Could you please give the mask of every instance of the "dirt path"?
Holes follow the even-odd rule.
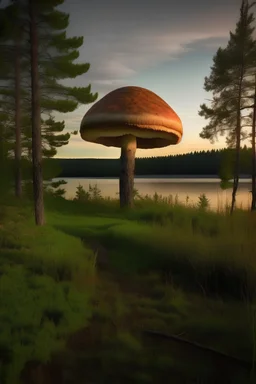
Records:
[[[67,343],[68,349],[64,356],[57,356],[52,363],[42,367],[33,368],[26,377],[26,384],[60,384],[101,383],[100,374],[105,373],[109,378],[104,383],[134,383],[142,381],[125,381],[125,369],[129,373],[137,369],[135,362],[130,362],[131,357],[126,361],[119,361],[118,355],[127,352],[129,356],[129,338],[136,340],[143,345],[144,355],[152,356],[156,355],[155,360],[161,355],[171,361],[170,365],[152,370],[150,383],[157,384],[165,380],[163,376],[167,374],[172,376],[174,384],[193,383],[192,378],[201,377],[202,382],[223,384],[232,383],[231,376],[241,376],[243,384],[249,383],[248,379],[250,366],[246,363],[194,342],[184,330],[183,334],[177,334],[173,325],[174,320],[177,322],[185,316],[176,307],[162,304],[163,292],[156,294],[156,286],[163,284],[160,277],[155,274],[139,276],[124,276],[111,269],[109,251],[97,241],[89,244],[97,256],[97,284],[92,302],[93,308],[93,315],[89,326],[77,332],[70,337]],[[120,334],[124,334],[128,339],[128,345],[119,345],[117,341]],[[111,354],[116,342],[120,349],[113,361],[107,356]],[[146,366],[142,370],[149,371],[153,362]],[[191,381],[184,381],[186,376],[191,378]]]

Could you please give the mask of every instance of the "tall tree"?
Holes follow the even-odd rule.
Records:
[[[253,110],[253,114],[252,131],[251,135],[252,149],[252,157],[251,155],[252,163],[252,192],[251,190],[252,196],[251,207],[251,211],[255,211],[256,209],[256,73],[255,71],[254,80],[254,91]]]
[[[21,163],[23,147],[23,128],[22,124],[24,120],[24,108],[31,90],[31,84],[27,81],[28,75],[31,79],[30,63],[31,55],[30,44],[29,44],[31,32],[29,15],[29,4],[28,0],[11,0],[11,4],[4,9],[5,18],[8,22],[5,22],[5,41],[3,45],[5,55],[5,60],[11,69],[6,79],[6,73],[3,72],[3,77],[8,81],[5,81],[5,86],[2,90],[2,93],[5,97],[5,109],[9,114],[13,121],[13,136],[8,137],[14,142],[11,146],[13,151],[15,160],[14,164],[15,176],[15,193],[17,197],[21,197],[22,191],[22,184]],[[31,118],[31,97],[29,97],[30,102],[29,113]]]
[[[2,64],[0,68],[1,87],[0,94],[4,98],[2,107],[4,107],[5,113],[9,110],[9,114],[13,117],[14,125],[13,129],[15,140],[14,150],[15,166],[15,194],[17,197],[21,197],[22,190],[21,169],[21,155],[22,151],[21,142],[21,86],[22,64],[22,49],[23,21],[19,14],[19,3],[17,0],[13,0],[11,4],[2,9],[0,13],[1,33],[1,39],[0,48],[2,55]]]
[[[243,0],[240,10],[240,18],[236,25],[236,29],[234,33],[230,32],[230,38],[226,49],[219,48],[213,59],[214,63],[211,69],[211,74],[209,78],[205,78],[205,91],[213,91],[213,99],[210,109],[204,104],[200,106],[201,109],[199,114],[210,120],[209,126],[204,127],[200,135],[203,138],[213,139],[220,134],[227,136],[227,144],[235,146],[236,152],[234,166],[234,174],[231,209],[231,214],[235,206],[237,189],[239,184],[240,166],[240,158],[241,140],[248,135],[243,131],[243,127],[247,127],[251,124],[250,115],[244,115],[242,111],[248,109],[251,105],[251,101],[248,97],[248,90],[252,83],[248,77],[255,62],[256,45],[253,36],[254,28],[252,24],[254,20],[253,14],[249,12],[254,3],[249,5],[247,1]]]
[[[31,74],[31,111],[32,133],[32,151],[33,173],[34,207],[35,205],[35,221],[37,225],[43,225],[45,220],[44,215],[44,207],[43,184],[42,162],[41,119],[40,92],[38,61],[38,41],[37,18],[37,11],[38,13],[37,5],[35,0],[29,0],[29,10],[30,44]]]
[[[21,28],[17,28],[16,32],[15,41],[15,140],[15,195],[20,198],[22,194],[22,186],[21,165],[21,155],[22,151],[21,140],[21,34]]]
[[[67,86],[63,81],[69,78],[74,78],[88,72],[90,65],[86,63],[76,63],[75,60],[79,58],[79,49],[83,43],[83,37],[66,38],[66,30],[69,24],[69,15],[55,9],[65,1],[61,0],[40,0],[36,1],[22,0],[13,1],[19,10],[17,21],[22,21],[24,29],[24,34],[28,33],[30,38],[26,47],[22,47],[22,70],[22,87],[19,98],[14,86],[8,84],[9,99],[14,95],[16,101],[22,101],[22,112],[15,115],[20,117],[20,123],[22,135],[23,156],[28,155],[33,158],[33,164],[40,170],[42,166],[42,157],[51,157],[55,155],[58,147],[68,144],[71,133],[63,133],[65,126],[64,122],[56,122],[53,114],[56,111],[61,113],[72,112],[81,104],[91,103],[96,100],[98,94],[92,94],[90,85],[85,87],[75,87]],[[40,102],[40,138],[34,130],[35,120],[39,122],[39,118],[32,113],[33,119],[28,123],[28,118],[31,114],[31,106],[35,107],[35,99]],[[32,56],[32,48],[35,53],[35,45],[32,47],[32,32],[31,7],[33,7],[34,29],[37,34],[37,54]],[[30,59],[37,60],[37,73],[33,78],[38,80],[38,89],[35,94],[35,80],[30,83],[36,68]],[[33,152],[35,148],[31,142],[39,144],[41,140],[41,155],[38,153],[33,157]],[[16,140],[16,149],[15,154],[19,155],[19,140]],[[34,194],[38,197],[39,192],[37,186]],[[24,41],[28,40],[24,35]],[[34,174],[34,184],[36,179]]]
[[[63,133],[65,126],[64,122],[57,122],[53,117],[53,112],[65,113],[72,112],[81,104],[87,104],[95,101],[98,97],[98,93],[92,94],[90,85],[85,87],[77,87],[67,86],[64,82],[65,79],[74,78],[86,74],[90,67],[90,63],[75,62],[79,57],[79,49],[83,43],[83,37],[74,37],[68,38],[66,35],[66,30],[69,24],[69,15],[53,8],[51,0],[48,4],[44,1],[39,15],[39,19],[41,26],[39,33],[39,41],[45,42],[39,48],[40,76],[42,124],[42,134],[43,156],[48,158],[56,155],[57,150],[60,146],[67,145],[71,134],[75,134],[78,132]],[[55,0],[55,6],[63,3],[63,0]],[[55,188],[64,183],[52,184]]]

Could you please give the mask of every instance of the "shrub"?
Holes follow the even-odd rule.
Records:
[[[81,184],[79,184],[76,191],[76,195],[74,199],[75,200],[79,201],[86,202],[90,200],[94,201],[101,200],[103,199],[101,191],[98,187],[97,184],[93,185],[89,184],[89,189],[87,192]]]
[[[91,305],[89,301],[93,292],[93,282],[95,270],[95,258],[91,250],[85,248],[80,240],[46,225],[42,227],[34,226],[32,219],[28,219],[29,211],[15,207],[8,207],[3,220],[3,224],[0,228],[0,369],[0,382],[7,384],[18,383],[18,377],[26,362],[33,360],[44,362],[50,359],[52,353],[63,346],[65,339],[68,334],[85,326],[90,314]]]
[[[90,196],[89,197],[89,192],[86,192],[84,188],[81,184],[79,184],[76,191],[76,195],[74,199],[74,200],[81,201],[88,201]]]
[[[65,337],[70,333],[85,325],[90,315],[88,302],[89,296],[84,292],[79,292],[68,282],[57,284],[50,276],[35,276],[23,266],[6,266],[1,268],[0,289],[0,349],[5,352],[5,360],[0,356],[0,381],[7,384],[17,383],[20,374],[26,362],[33,360],[34,361],[47,362],[50,358],[52,353],[64,345]]]
[[[210,202],[208,198],[207,198],[205,194],[201,194],[199,197],[198,206],[199,209],[205,210],[210,207]]]
[[[101,188],[98,188],[97,184],[93,185],[93,187],[90,183],[89,186],[89,198],[92,200],[101,200],[102,198],[102,193],[100,189]]]

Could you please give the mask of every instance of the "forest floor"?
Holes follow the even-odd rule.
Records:
[[[0,368],[1,382],[15,384],[19,375],[23,384],[137,383],[172,383],[176,384],[197,383],[253,383],[255,379],[252,372],[255,358],[256,294],[256,235],[256,216],[250,213],[237,211],[232,218],[227,215],[192,208],[140,202],[133,211],[120,212],[116,202],[102,201],[83,203],[56,198],[46,198],[46,225],[40,228],[34,226],[32,205],[28,202],[18,203],[11,199],[2,206],[0,214],[0,347],[1,351]]]

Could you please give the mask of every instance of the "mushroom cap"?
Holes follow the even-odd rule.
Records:
[[[83,140],[108,146],[122,147],[122,136],[130,134],[137,138],[137,148],[143,148],[143,149],[164,147],[170,145],[179,143],[182,137],[183,130],[181,120],[171,107],[163,100],[153,92],[144,88],[133,86],[127,86],[115,90],[109,93],[93,105],[87,112],[82,120],[80,128],[80,134]]]

